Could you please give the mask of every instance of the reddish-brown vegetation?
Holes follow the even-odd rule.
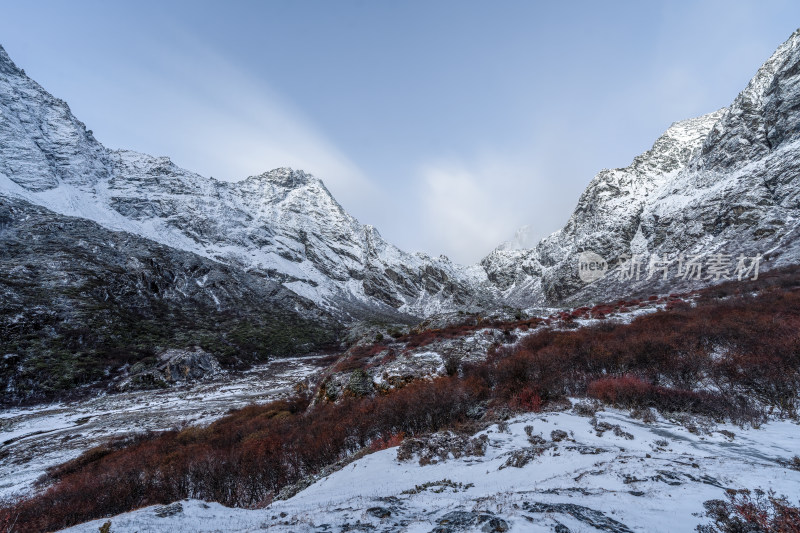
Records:
[[[370,451],[374,452],[398,446],[403,442],[405,435],[402,431],[397,433],[373,440],[370,446]]]
[[[332,369],[333,372],[349,372],[358,369],[362,369],[368,367],[368,361],[377,355],[386,352],[389,357],[394,356],[394,351],[381,343],[369,345],[360,345],[352,347],[348,352],[345,357],[340,358],[337,364]]]
[[[664,411],[685,411],[743,423],[760,420],[762,407],[790,416],[797,416],[800,387],[800,286],[793,272],[764,276],[756,282],[720,286],[696,295],[694,305],[685,303],[641,317],[628,324],[605,322],[598,326],[567,331],[538,330],[512,346],[492,348],[485,363],[469,365],[447,377],[415,382],[381,396],[345,399],[336,404],[326,403],[310,406],[306,397],[244,408],[204,428],[193,428],[141,436],[122,447],[119,443],[96,449],[50,472],[51,486],[35,497],[4,509],[0,519],[14,521],[19,531],[52,530],[146,505],[193,497],[246,508],[266,505],[278,490],[360,449],[389,447],[404,437],[447,428],[470,427],[470,415],[492,406],[534,411],[565,396],[590,396],[624,408],[654,407]],[[434,339],[458,335],[487,325],[469,324],[403,337],[404,341],[419,346]],[[355,349],[356,360],[370,359],[388,347],[382,344]],[[494,325],[506,331],[551,321],[533,319]],[[615,306],[597,306],[580,313],[603,312]],[[638,306],[639,300],[617,303],[616,308]]]
[[[473,379],[443,378],[432,382],[413,383],[387,396],[319,405],[309,411],[307,400],[300,398],[241,409],[204,428],[192,427],[145,437],[123,449],[96,449],[50,473],[56,483],[38,496],[4,511],[16,519],[20,531],[41,531],[58,529],[97,517],[112,515],[138,507],[190,497],[216,501],[232,506],[259,507],[269,502],[277,490],[374,442],[377,448],[397,444],[404,434],[414,435],[465,422],[468,408],[487,397],[488,392],[481,383]]]
[[[535,387],[526,387],[514,395],[509,402],[510,407],[519,411],[528,411],[537,412],[541,410],[543,402]]]
[[[653,385],[635,377],[625,376],[620,378],[603,378],[589,383],[587,392],[589,396],[619,407],[634,408],[655,408],[660,411],[673,412],[684,412],[705,415],[720,420],[729,419],[739,423],[744,423],[757,420],[760,414],[748,401],[731,403],[731,399],[715,393],[676,389]]]
[[[729,490],[727,494],[728,500],[711,500],[704,503],[706,510],[706,515],[713,520],[712,524],[699,526],[698,531],[705,533],[736,533],[753,532],[776,533],[800,533],[800,508],[793,506],[785,497],[777,497],[773,492],[767,493],[758,489],[754,492]]]

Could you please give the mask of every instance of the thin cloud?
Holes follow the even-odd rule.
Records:
[[[129,121],[128,136],[142,140],[136,148],[156,155],[167,154],[180,166],[227,181],[235,181],[279,167],[291,167],[309,172],[323,179],[326,185],[346,209],[368,212],[358,206],[369,205],[368,198],[380,193],[358,167],[345,155],[306,117],[287,100],[264,83],[255,80],[231,61],[189,39],[182,47],[172,47],[168,56],[163,49],[152,50],[152,61],[128,70],[116,86],[119,105],[138,115],[137,121]]]
[[[485,154],[472,160],[443,160],[420,166],[417,191],[426,248],[446,254],[454,261],[463,264],[474,264],[502,242],[512,239],[517,229],[536,220],[556,215],[547,207],[549,193],[553,192],[538,164],[530,158],[511,155]],[[534,227],[530,229],[536,240],[554,229],[554,224],[550,227]]]

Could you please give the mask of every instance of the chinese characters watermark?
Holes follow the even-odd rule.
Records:
[[[704,254],[682,254],[672,257],[665,255],[624,254],[618,257],[616,264],[612,266],[599,255],[593,252],[586,251],[581,253],[578,259],[578,274],[580,279],[587,284],[602,278],[608,273],[622,281],[634,281],[656,279],[665,280],[669,279],[719,281],[731,279],[746,279],[757,280],[762,256],[758,254],[751,256],[716,253],[708,255]]]

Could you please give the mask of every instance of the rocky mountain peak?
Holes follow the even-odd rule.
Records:
[[[318,184],[322,181],[312,175],[301,170],[295,170],[289,167],[281,167],[263,173],[259,175],[249,177],[244,181],[249,181],[253,183],[268,184],[288,189],[294,189],[311,184]]]
[[[649,294],[692,286],[686,279],[672,278],[656,281],[645,276],[633,282],[613,273],[587,286],[577,275],[577,258],[583,250],[597,253],[613,266],[623,254],[650,254],[675,259],[681,254],[689,254],[770,255],[770,267],[796,263],[800,257],[800,181],[800,31],[796,32],[768,59],[731,106],[697,118],[675,123],[628,167],[601,171],[588,185],[566,225],[530,250],[496,250],[481,262],[490,280],[502,290],[507,302],[525,305],[540,303],[596,301],[645,291]],[[697,279],[694,287],[710,282],[706,279]]]
[[[725,108],[702,116],[673,123],[654,143],[649,150],[636,157],[630,165],[623,168],[601,170],[589,184],[581,196],[575,210],[564,228],[566,235],[596,233],[608,222],[626,220],[626,234],[633,235],[638,225],[638,214],[650,195],[666,182],[668,178],[683,169],[698,152],[709,132],[725,112]]]
[[[92,185],[108,175],[109,163],[105,149],[98,143],[82,122],[73,116],[66,102],[50,95],[13,63],[6,52],[0,47],[0,153],[0,172],[21,187],[33,191],[42,191],[55,188],[62,182],[72,185]]]
[[[727,109],[723,108],[701,116],[672,123],[668,129],[657,139],[649,150],[635,158],[629,168],[638,172],[643,175],[651,176],[667,174],[683,168],[702,145],[712,128],[720,119]]]
[[[15,71],[19,70],[9,56],[1,44],[0,47],[0,73],[4,74],[9,74],[11,70]]]

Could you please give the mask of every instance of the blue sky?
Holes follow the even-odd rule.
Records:
[[[526,223],[539,238],[563,226],[585,185],[602,168],[624,166],[645,149],[674,121],[709,112],[729,104],[763,62],[800,22],[800,2],[786,0],[685,2],[377,1],[147,2],[40,1],[0,2],[0,42],[19,66],[72,109],[106,146],[169,156],[179,165],[221,179],[236,180],[280,166],[303,168],[322,178],[341,204],[362,222],[375,225],[387,239],[405,249],[447,255],[461,263],[475,262]]]

